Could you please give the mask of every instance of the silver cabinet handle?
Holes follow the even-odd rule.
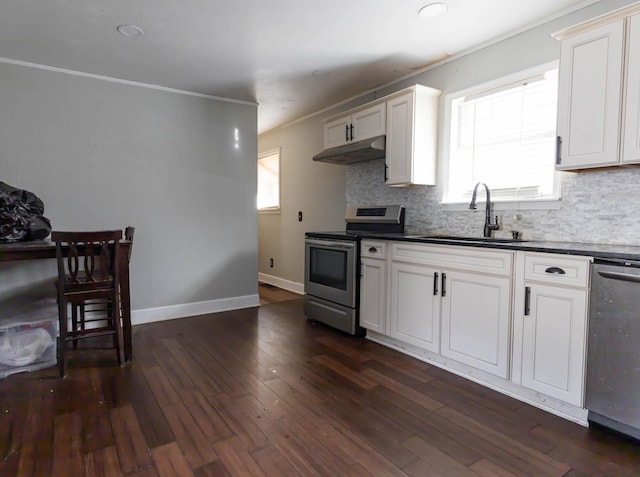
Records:
[[[524,310],[524,315],[526,316],[530,315],[530,299],[531,291],[530,287],[525,287],[525,291]]]

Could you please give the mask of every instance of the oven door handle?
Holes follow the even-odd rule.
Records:
[[[320,240],[311,240],[307,239],[306,242],[307,244],[319,246],[324,248],[337,249],[344,249],[342,250],[352,249],[355,247],[355,243],[348,243],[350,242],[343,243],[339,243]]]

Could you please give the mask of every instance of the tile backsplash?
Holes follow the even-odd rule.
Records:
[[[510,236],[511,229],[520,231],[527,240],[539,240],[640,245],[640,168],[621,168],[615,169],[562,174],[562,188],[560,210],[498,210],[493,214],[500,216],[501,229],[493,234],[497,236]],[[384,168],[384,159],[350,165],[346,170],[346,195],[347,206],[401,204],[407,208],[406,223],[407,233],[438,233],[468,235],[481,235],[484,221],[484,202],[479,203],[477,211],[464,210],[456,211],[447,210],[440,204],[441,190],[439,186],[418,186],[403,188],[389,187],[383,184]]]

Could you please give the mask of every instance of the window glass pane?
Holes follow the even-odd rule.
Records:
[[[488,184],[497,200],[554,199],[556,174],[554,165],[557,94],[557,68],[517,82],[504,83],[496,82],[492,88],[451,99],[451,110],[449,163],[445,202],[461,202],[469,199],[475,182],[484,182]]]
[[[278,152],[266,155],[258,159],[258,182],[257,203],[258,209],[276,209],[280,207],[279,198],[279,170],[280,154]]]

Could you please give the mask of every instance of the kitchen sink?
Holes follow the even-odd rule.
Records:
[[[487,243],[515,243],[526,242],[526,240],[509,238],[491,237],[473,237],[465,236],[443,235],[416,235],[414,236],[407,236],[407,238],[412,238],[430,240],[440,240],[450,242],[464,242]]]

